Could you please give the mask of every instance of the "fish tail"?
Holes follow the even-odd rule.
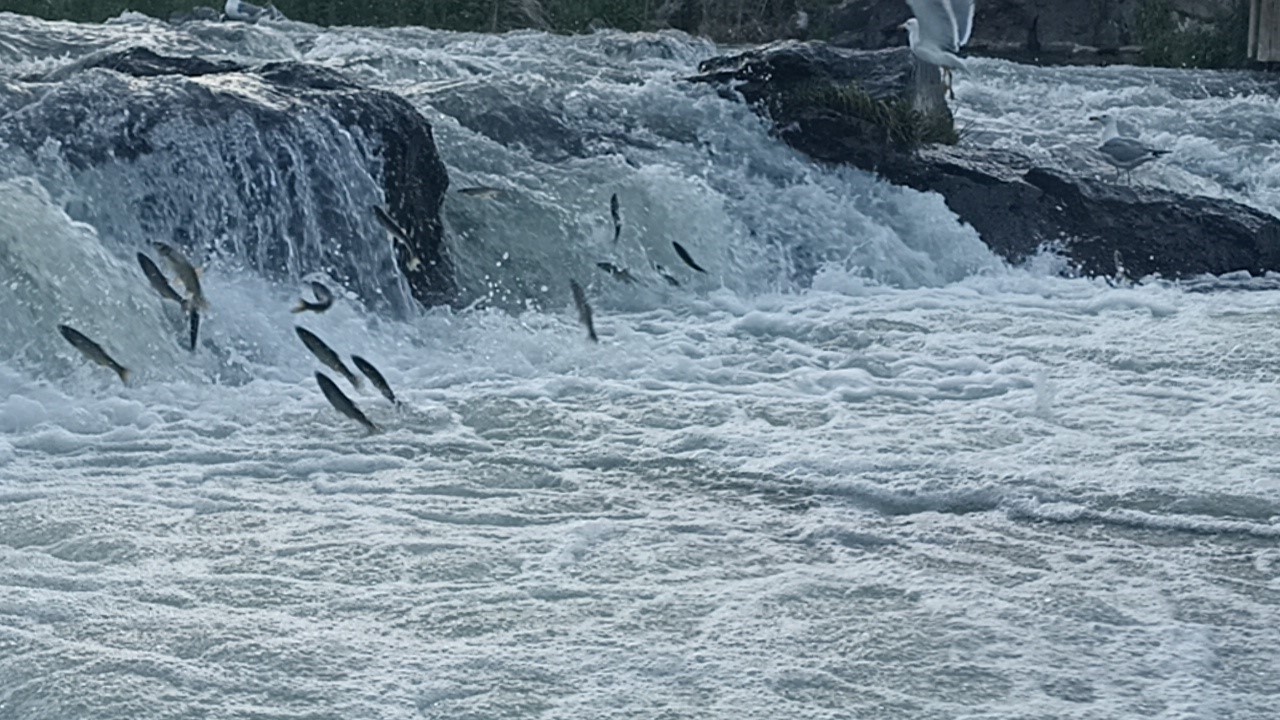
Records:
[[[291,310],[291,313],[297,314],[309,310],[309,304],[305,301],[300,301],[298,305]]]
[[[190,330],[188,351],[195,352],[198,343],[199,323],[199,315],[198,311],[192,310],[189,315],[189,326]]]
[[[360,378],[354,374],[349,371],[344,371],[345,377],[350,381],[353,386],[358,389],[362,387],[362,383]]]
[[[131,371],[125,367],[117,365],[114,369],[120,378],[123,384],[128,385],[129,379],[131,375]]]

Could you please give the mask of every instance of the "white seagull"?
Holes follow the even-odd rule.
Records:
[[[916,57],[925,62],[942,68],[946,87],[954,99],[954,93],[951,89],[951,71],[955,69],[966,70],[965,62],[956,54],[969,40],[972,33],[975,8],[975,0],[906,0],[915,16],[904,23],[901,27],[907,30],[910,48]]]
[[[1097,149],[1102,158],[1117,169],[1117,180],[1122,172],[1128,180],[1133,169],[1154,159],[1170,152],[1149,147],[1135,139],[1120,135],[1115,117],[1105,114],[1088,118],[1092,121],[1103,124],[1102,143]]]

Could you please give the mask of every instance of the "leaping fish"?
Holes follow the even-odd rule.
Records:
[[[575,305],[577,309],[580,323],[586,327],[589,339],[594,342],[599,342],[594,326],[592,309],[587,300],[585,293],[580,285],[574,280],[570,279],[570,285]]]
[[[95,363],[111,369],[118,375],[122,383],[127,384],[130,375],[130,371],[108,355],[101,346],[78,331],[66,325],[58,325],[58,330],[65,340],[82,353],[86,358]]]
[[[207,308],[208,304],[202,292],[197,269],[180,251],[167,244],[159,242],[153,243],[159,253],[168,263],[186,289],[190,297],[191,306],[201,310]]]
[[[177,293],[159,268],[146,254],[138,252],[137,259],[152,288],[164,299],[178,302],[185,312],[187,306],[187,300]]]
[[[671,286],[676,287],[680,287],[680,282],[667,271],[665,267],[657,263],[653,263],[654,270]]]
[[[344,376],[354,387],[359,388],[361,384],[360,379],[349,370],[336,352],[313,333],[299,326],[295,326],[296,333],[307,348],[325,365]]]
[[[200,322],[199,310],[192,308],[189,313],[189,344],[188,348],[192,353],[196,350],[198,338]]]
[[[707,271],[697,264],[685,248],[680,243],[673,241],[672,244],[677,254],[683,262],[684,262],[691,268],[699,272],[706,274]]]
[[[385,208],[376,205],[372,207],[376,218],[379,222],[390,234],[394,242],[402,247],[408,258],[405,264],[408,270],[416,270],[421,264],[421,260],[413,253],[408,233],[393,219]]]
[[[627,284],[634,284],[637,282],[635,277],[626,269],[612,263],[603,261],[596,263],[597,267],[609,274],[618,280]]]
[[[311,280],[310,285],[316,297],[316,302],[311,302],[305,299],[300,299],[299,304],[290,311],[293,313],[300,313],[306,311],[314,312],[318,314],[326,311],[332,306],[334,299],[332,292],[324,284]]]
[[[380,432],[380,428],[367,418],[351,399],[344,394],[336,384],[326,375],[317,371],[314,376],[323,393],[333,407],[343,414],[359,423],[372,433]]]
[[[610,205],[611,215],[614,227],[614,242],[617,243],[620,237],[622,226],[622,222],[620,214],[620,207],[618,195],[615,193],[611,195]]]
[[[485,199],[495,199],[499,197],[503,194],[503,189],[489,186],[476,186],[474,187],[468,187],[457,190],[458,194]]]
[[[361,357],[356,355],[352,355],[353,362],[356,366],[371,382],[387,400],[397,407],[401,405],[400,401],[396,398],[392,390],[384,377],[375,366]]]

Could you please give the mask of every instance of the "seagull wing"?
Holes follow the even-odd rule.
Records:
[[[1134,167],[1169,152],[1152,148],[1132,138],[1119,137],[1108,140],[1097,149],[1114,164],[1121,167]]]
[[[968,42],[972,34],[975,9],[975,0],[952,0],[953,17],[957,20],[958,36],[958,47],[964,47]]]
[[[960,35],[960,31],[951,0],[906,0],[918,21],[921,43],[953,53],[957,52]]]

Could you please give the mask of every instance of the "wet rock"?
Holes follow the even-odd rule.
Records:
[[[927,148],[903,162],[880,168],[890,182],[942,194],[951,210],[976,229],[988,247],[1015,263],[1025,259],[1047,245],[1065,254],[1084,275],[1109,276],[1115,273],[1114,254],[1121,251],[1128,274],[1133,278],[1156,274],[1169,278],[1246,271],[1255,275],[1280,269],[1280,219],[1258,210],[1227,200],[1186,195],[1158,188],[1117,184],[1097,179],[1073,176],[1063,170],[1035,166],[1031,160],[1015,153],[979,148]]]
[[[230,62],[162,56],[141,47],[100,53],[21,83],[31,101],[12,110],[0,127],[0,144],[24,150],[36,165],[39,154],[54,151],[70,171],[107,186],[102,197],[72,208],[105,232],[141,244],[155,239],[177,243],[198,258],[221,253],[277,279],[321,270],[375,307],[395,295],[395,267],[383,272],[369,266],[388,253],[370,244],[389,242],[375,223],[370,206],[385,199],[393,218],[410,235],[412,248],[398,247],[395,262],[416,299],[425,306],[453,303],[457,294],[453,266],[444,242],[440,211],[449,182],[428,122],[401,96],[357,86],[334,71],[300,63],[277,63],[251,68]],[[111,202],[124,207],[122,213],[104,210]],[[351,184],[364,181],[363,196]]]
[[[770,118],[782,139],[816,159],[873,167],[889,161],[891,157],[929,141],[954,141],[953,119],[943,97],[939,74],[927,68],[924,82],[915,81],[919,70],[911,52],[906,47],[864,52],[833,47],[827,43],[783,41],[731,56],[718,57],[702,62],[691,82],[718,84],[724,94],[744,99]]]
[[[990,248],[1014,263],[1026,259],[1048,244],[1065,253],[1085,274],[1111,276],[1115,271],[1114,252],[1121,251],[1130,276],[1139,277],[1154,273],[1167,277],[1280,270],[1280,218],[1227,200],[1190,196],[1154,188],[1118,184],[1074,175],[1064,169],[1040,167],[1029,158],[1015,152],[968,146],[914,146],[891,142],[884,132],[856,117],[789,103],[797,88],[859,86],[878,101],[898,102],[915,92],[909,52],[900,50],[856,51],[826,48],[814,43],[785,43],[703,62],[694,81],[719,83],[725,93],[744,99],[772,120],[779,138],[818,161],[847,164],[878,173],[891,182],[942,195],[961,220],[973,226]]]

